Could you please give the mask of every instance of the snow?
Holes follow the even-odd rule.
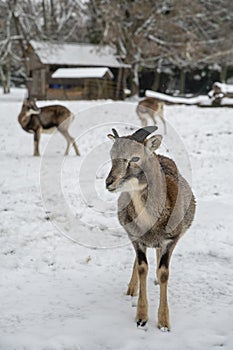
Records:
[[[107,74],[111,79],[113,78],[113,74],[112,73],[108,68],[104,67],[99,67],[97,68],[60,68],[55,71],[52,75],[52,78],[102,78]]]
[[[153,97],[169,103],[176,104],[181,104],[192,105],[207,101],[209,102],[209,100],[208,96],[199,96],[190,98],[180,97],[176,97],[153,91],[147,89],[145,95],[148,97]]]
[[[176,97],[161,93],[150,90],[146,90],[145,95],[148,97],[152,97],[168,103],[175,104],[193,105],[197,105],[201,107],[207,106],[211,106],[212,104],[211,100],[210,99],[211,95],[201,95],[193,97],[188,98],[184,97]],[[229,107],[233,106],[233,98],[231,98],[225,97],[227,98],[222,98],[221,102],[221,106],[229,106]]]
[[[179,243],[173,254],[169,284],[169,299],[172,330],[168,333],[159,331],[156,327],[159,289],[154,283],[155,273],[155,255],[153,250],[148,250],[149,269],[148,284],[149,314],[148,328],[146,332],[137,329],[135,322],[135,307],[131,307],[131,298],[125,295],[134,257],[133,249],[116,218],[116,207],[117,195],[109,193],[104,189],[104,180],[110,168],[109,157],[111,142],[105,135],[115,126],[120,134],[128,134],[140,125],[135,112],[136,102],[88,101],[62,101],[77,116],[70,128],[71,134],[76,136],[82,157],[76,157],[72,149],[70,156],[64,158],[65,142],[58,132],[51,136],[41,135],[41,158],[33,157],[33,137],[23,131],[17,121],[25,90],[14,90],[10,96],[0,96],[1,123],[0,136],[1,185],[0,259],[0,290],[1,306],[0,329],[0,350],[87,350],[121,349],[126,350],[148,349],[173,350],[182,349],[201,350],[220,349],[231,350],[233,346],[233,314],[232,256],[233,238],[232,234],[233,218],[232,188],[233,168],[233,125],[232,110],[227,108],[199,108],[195,106],[165,106],[165,116],[168,123],[168,134],[164,136],[164,143],[160,152],[171,155],[181,165],[182,173],[187,173],[197,199],[197,211],[194,223]],[[40,105],[51,104],[59,101],[40,101]],[[193,172],[186,168],[189,159]],[[163,129],[159,120],[159,131]]]
[[[233,94],[233,84],[226,84],[218,82],[216,82],[213,84],[220,88],[223,93],[226,94]]]
[[[121,67],[128,67],[128,65],[125,65],[119,62],[115,56],[114,50],[109,46],[100,46],[88,44],[78,44],[74,43],[62,44],[44,42],[40,42],[32,40],[30,43],[43,64],[48,64],[88,66],[103,66],[120,68]]]

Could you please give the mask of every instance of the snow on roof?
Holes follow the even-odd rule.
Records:
[[[106,46],[87,44],[82,44],[70,43],[62,44],[46,42],[38,42],[33,40],[29,42],[33,48],[41,61],[44,64],[70,65],[89,66],[103,67],[103,66],[119,68],[120,67],[130,67],[122,63],[117,60],[114,50],[110,46]]]
[[[107,74],[110,79],[113,79],[113,75],[111,71],[106,67],[100,67],[96,68],[90,67],[92,68],[60,68],[55,71],[52,75],[52,78],[102,78]]]

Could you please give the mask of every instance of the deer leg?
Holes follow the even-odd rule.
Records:
[[[41,131],[39,128],[34,132],[34,156],[40,156],[39,149],[39,143]]]
[[[147,292],[146,287],[147,289],[147,283],[148,265],[146,255],[146,247],[139,246],[136,248],[137,260],[137,268],[139,280],[139,295],[137,307],[137,314],[136,316],[137,326],[144,327],[146,324],[148,320],[148,309]]]
[[[163,331],[169,331],[170,329],[169,310],[167,298],[167,290],[169,275],[169,266],[170,260],[175,244],[172,245],[172,246],[168,248],[166,252],[162,254],[161,251],[158,254],[158,259],[157,274],[158,280],[160,287],[160,300],[158,312],[158,328],[162,330]]]
[[[80,156],[80,153],[78,148],[74,139],[73,140],[72,145],[73,145],[75,152],[77,156]]]
[[[147,125],[147,121],[146,117],[142,117],[140,118],[142,126],[142,127],[146,127]]]
[[[128,289],[126,294],[132,296],[132,297],[137,295],[138,289],[138,270],[137,257],[134,262],[133,270],[131,278],[129,284]]]
[[[164,112],[164,104],[161,104],[159,109],[158,114],[163,124],[164,128],[164,134],[167,134],[166,121],[165,123]]]
[[[141,122],[142,126],[143,127],[147,126],[147,119],[145,115],[145,113],[141,113],[139,110],[138,115]]]
[[[81,155],[80,154],[77,146],[75,142],[75,139],[72,137],[71,136],[68,131],[58,127],[58,129],[60,132],[65,138],[67,142],[67,147],[65,153],[65,155],[68,155],[70,146],[70,144],[72,144],[75,150],[77,156]]]
[[[166,123],[164,118],[163,115],[159,115],[164,127],[164,134],[168,134],[167,133]]]
[[[152,112],[149,114],[155,126],[156,124],[157,126],[156,117],[156,112]]]

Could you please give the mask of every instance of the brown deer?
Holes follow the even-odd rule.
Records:
[[[156,248],[157,262],[157,278],[160,288],[160,300],[158,312],[158,328],[164,331],[170,330],[169,311],[167,299],[167,290],[169,274],[169,265],[172,253],[178,241],[192,223],[195,212],[195,200],[190,187],[187,182],[180,174],[174,161],[162,155],[158,155],[154,152],[161,145],[162,135],[154,135],[148,138],[151,133],[156,130],[157,126],[148,126],[137,131],[131,135],[120,137],[115,129],[107,136],[114,141],[111,151],[112,167],[106,181],[106,188],[111,192],[121,192],[118,202],[118,216],[120,223],[128,234],[136,253],[132,276],[128,288],[127,295],[136,296],[139,287],[139,294],[136,319],[137,326],[144,327],[148,320],[148,307],[146,287],[148,268],[146,253],[147,247]]]
[[[147,97],[145,98],[139,102],[136,108],[136,112],[141,121],[141,123],[143,127],[147,126],[147,120],[148,116],[151,118],[155,126],[157,124],[156,117],[159,116],[164,126],[164,131],[165,135],[167,133],[166,124],[164,117],[164,102],[151,97]]]
[[[18,117],[18,120],[23,129],[27,132],[34,134],[34,156],[39,156],[39,142],[41,133],[52,133],[56,129],[64,136],[67,142],[67,147],[64,155],[68,155],[70,144],[72,144],[76,153],[76,155],[80,155],[78,148],[73,137],[69,134],[68,129],[74,117],[71,111],[65,107],[61,105],[54,105],[38,108],[36,104],[35,100],[25,99],[20,113]]]

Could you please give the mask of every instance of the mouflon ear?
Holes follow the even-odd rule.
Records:
[[[139,142],[143,143],[147,136],[148,136],[152,133],[158,129],[158,127],[156,126],[148,126],[143,128],[142,128],[133,133],[130,138],[138,142]]]
[[[145,141],[145,146],[150,153],[152,153],[157,149],[160,147],[162,140],[162,135],[155,135]]]
[[[118,132],[114,129],[112,129],[113,135],[111,134],[106,135],[114,142],[116,138],[119,138],[119,136]]]

